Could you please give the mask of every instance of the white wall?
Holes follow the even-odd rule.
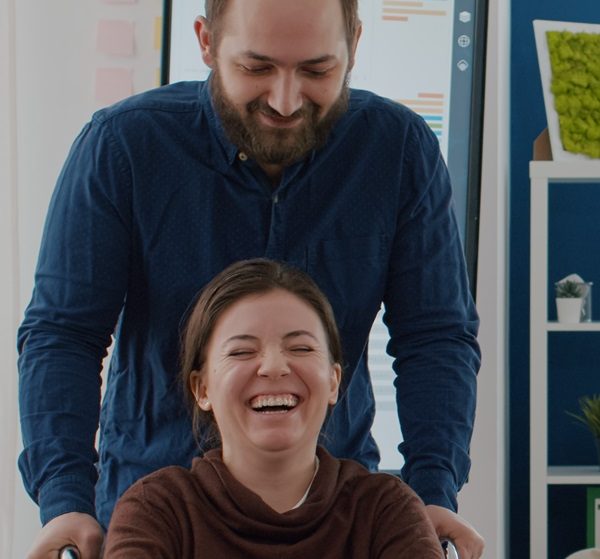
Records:
[[[477,295],[477,306],[481,317],[480,340],[482,351],[482,365],[479,375],[477,418],[471,452],[473,466],[469,481],[459,496],[460,513],[474,524],[486,540],[486,558],[499,559],[506,557],[507,453],[507,348],[506,339],[507,315],[507,217],[508,197],[509,47],[509,3],[504,0],[490,0],[484,130]]]
[[[156,86],[156,71],[159,66],[159,53],[153,49],[153,29],[154,17],[162,14],[162,0],[142,0],[130,5],[106,4],[99,0],[54,0],[50,2],[41,2],[34,0],[17,0],[16,5],[16,56],[18,144],[19,148],[19,205],[21,214],[19,234],[22,283],[21,306],[25,305],[29,300],[41,229],[54,183],[74,137],[100,104],[95,99],[95,71],[98,66],[125,67],[134,69],[134,93]],[[96,49],[96,24],[101,19],[119,19],[135,21],[136,54],[131,57],[103,56]]]
[[[0,366],[2,385],[0,392],[0,443],[0,475],[0,557],[13,557],[12,548],[14,488],[17,483],[13,458],[16,450],[16,415],[17,411],[15,359],[15,329],[17,322],[18,296],[16,214],[16,135],[14,69],[14,0],[0,0],[0,260],[3,264],[3,272],[0,277]]]

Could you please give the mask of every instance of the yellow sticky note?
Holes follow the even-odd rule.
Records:
[[[99,20],[97,26],[97,48],[98,52],[109,55],[126,56],[132,56],[134,52],[134,26],[133,22],[124,20]]]
[[[155,50],[161,50],[162,46],[163,16],[157,16],[154,21],[154,46]]]

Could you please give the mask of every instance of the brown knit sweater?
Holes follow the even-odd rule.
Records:
[[[195,459],[190,470],[178,467],[168,467],[151,474],[135,483],[117,503],[107,534],[104,559],[128,558],[177,559],[197,558],[222,559],[440,559],[443,555],[433,528],[426,516],[424,505],[409,487],[394,476],[383,474],[372,474],[355,462],[336,459],[319,447],[320,466],[306,501],[300,507],[281,514],[273,510],[257,495],[238,482],[230,473],[222,461],[219,449],[211,451],[201,459]]]

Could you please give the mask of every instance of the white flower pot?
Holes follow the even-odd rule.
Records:
[[[594,548],[589,548],[591,549],[586,549],[578,551],[568,556],[566,559],[600,559],[600,549]]]
[[[556,298],[558,321],[562,323],[579,323],[581,319],[582,298]]]

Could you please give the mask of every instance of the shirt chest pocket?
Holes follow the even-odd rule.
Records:
[[[361,237],[327,240],[322,240],[308,249],[308,271],[328,297],[334,309],[340,327],[352,327],[373,319],[380,307],[385,287],[387,266],[389,258],[389,238],[384,235]]]

